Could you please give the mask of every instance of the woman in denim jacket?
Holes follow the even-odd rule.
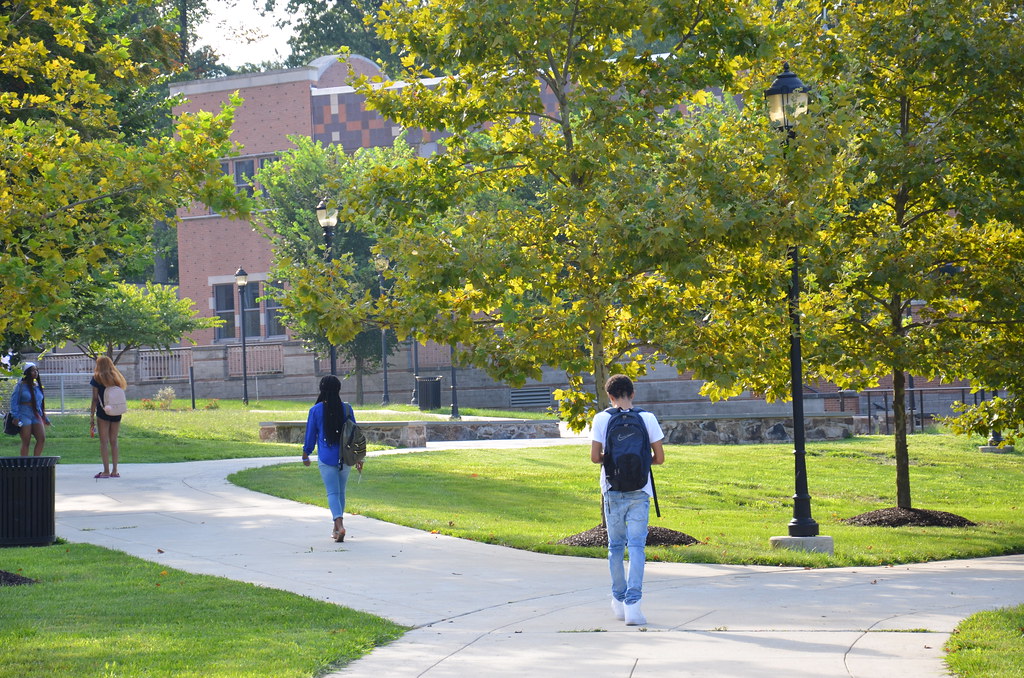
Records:
[[[50,425],[50,421],[46,415],[44,392],[40,382],[37,368],[34,363],[28,362],[23,367],[24,376],[16,385],[10,398],[10,412],[21,427],[20,433],[21,441],[20,455],[27,458],[31,439],[35,436],[34,456],[41,456],[45,443],[45,427]]]

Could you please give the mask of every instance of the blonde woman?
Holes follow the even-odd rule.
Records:
[[[92,391],[90,434],[95,436],[98,430],[103,470],[95,475],[96,479],[111,478],[119,478],[118,466],[119,454],[118,436],[120,427],[121,415],[107,415],[103,408],[103,400],[105,391],[108,387],[117,386],[123,389],[127,387],[126,380],[108,356],[100,356],[97,360],[91,381]]]

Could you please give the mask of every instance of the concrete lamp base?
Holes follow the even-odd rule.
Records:
[[[829,536],[799,537],[782,536],[772,536],[769,541],[772,548],[780,548],[784,549],[823,553],[830,555],[834,555],[834,547],[833,538]]]
[[[1005,445],[1001,447],[997,445],[983,445],[978,448],[980,452],[995,453],[1014,453],[1015,449],[1013,445]]]

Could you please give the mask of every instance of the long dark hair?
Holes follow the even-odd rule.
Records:
[[[339,445],[342,430],[345,419],[344,407],[340,395],[341,383],[337,376],[331,375],[326,375],[319,381],[319,393],[316,403],[324,403],[323,411],[324,432],[327,442],[332,445]]]

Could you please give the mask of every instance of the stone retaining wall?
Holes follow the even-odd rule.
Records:
[[[665,442],[671,444],[744,444],[785,442],[793,440],[793,422],[791,417],[723,418],[689,418],[667,417],[660,420],[665,436]],[[867,418],[862,416],[809,416],[805,417],[805,438],[809,441],[838,440],[867,433]]]
[[[532,439],[560,437],[558,422],[553,420],[525,420],[499,421],[377,421],[358,422],[360,427],[369,442],[394,447],[422,447],[429,441]],[[260,422],[260,440],[266,442],[303,443],[306,421],[281,421],[277,422]]]

